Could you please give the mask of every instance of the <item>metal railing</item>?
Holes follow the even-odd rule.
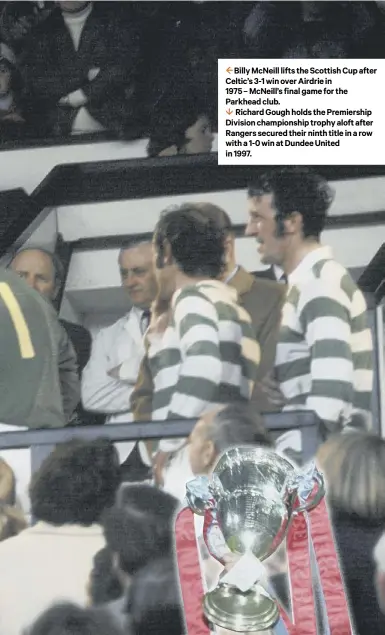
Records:
[[[64,443],[74,439],[92,440],[102,437],[111,439],[115,442],[173,438],[180,437],[184,438],[188,437],[196,423],[196,419],[184,419],[182,420],[143,422],[111,424],[101,426],[67,427],[56,429],[47,429],[10,431],[0,433],[0,450],[14,449],[31,447],[32,472],[36,471],[57,444]],[[281,413],[270,413],[264,415],[265,427],[275,435],[292,430],[299,430],[302,438],[302,460],[306,461],[315,455],[318,447],[322,440],[322,435],[320,421],[314,412],[306,411],[292,411]]]

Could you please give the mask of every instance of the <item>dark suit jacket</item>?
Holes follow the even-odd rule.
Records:
[[[79,374],[80,381],[82,371],[88,362],[90,356],[92,343],[91,335],[85,327],[65,320],[59,320],[67,333],[68,337],[72,344],[76,354]],[[84,409],[80,400],[70,421],[70,425],[102,425],[105,421],[105,416],[101,414],[89,412]]]
[[[92,339],[88,330],[83,326],[61,319],[60,322],[65,329],[70,340],[75,350],[78,366],[79,373],[81,374],[89,359],[91,351]]]
[[[274,368],[276,347],[281,319],[281,312],[285,294],[285,286],[256,278],[241,267],[228,284],[237,290],[240,305],[244,307],[250,315],[255,332],[255,337],[261,348],[261,359],[258,371],[257,380],[251,400],[256,403],[260,412],[272,411],[272,407],[261,390],[258,382]],[[131,397],[131,407],[135,421],[150,421],[152,413],[152,396],[153,386],[151,374],[146,355],[140,369],[137,383]]]
[[[87,109],[93,117],[108,129],[118,129],[135,114],[130,111],[131,98],[127,97],[128,92],[133,86],[140,55],[140,28],[128,2],[123,14],[120,3],[102,2],[95,2],[92,11],[83,28],[78,51],[75,51],[72,40],[59,8],[55,9],[47,19],[37,27],[29,39],[21,61],[21,70],[24,83],[24,106],[27,119],[31,126],[35,125],[35,134],[66,134],[71,131],[72,123],[77,113],[77,109],[57,105],[61,98],[78,89],[82,89],[88,98]],[[88,72],[95,68],[101,68],[98,76],[92,81],[88,81]]]
[[[253,275],[258,278],[269,280],[276,282],[277,282],[273,266],[268,268],[269,269],[253,272]]]

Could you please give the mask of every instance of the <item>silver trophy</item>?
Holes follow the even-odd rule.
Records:
[[[301,471],[287,460],[274,452],[263,448],[242,447],[229,450],[219,460],[211,478],[201,477],[187,484],[187,500],[192,510],[198,514],[204,514],[207,509],[211,510],[227,551],[240,556],[251,554],[262,561],[269,557],[279,546],[286,536],[291,520],[295,515],[313,509],[324,496],[324,479],[313,464],[307,471]],[[203,601],[204,612],[208,620],[218,626],[237,632],[252,631],[261,631],[271,628],[280,617],[277,603],[266,589],[258,582],[246,591],[242,591],[236,586],[224,582],[222,576],[217,587],[205,595]],[[209,551],[219,560],[218,555],[213,552],[208,544]]]

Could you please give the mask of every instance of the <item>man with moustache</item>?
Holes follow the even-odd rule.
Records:
[[[354,419],[365,421],[369,428],[371,420],[371,393],[373,382],[372,340],[367,318],[365,299],[346,269],[333,259],[330,248],[320,244],[320,235],[324,228],[328,210],[333,198],[330,188],[323,178],[305,168],[286,168],[263,175],[250,185],[248,193],[249,217],[246,235],[256,237],[262,264],[281,266],[288,278],[288,289],[278,341],[274,379],[266,378],[265,386],[267,393],[278,409],[290,410],[307,409],[315,412],[321,420],[328,434],[339,432],[350,424],[355,413],[363,416]]]

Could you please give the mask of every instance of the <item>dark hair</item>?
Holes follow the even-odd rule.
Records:
[[[150,562],[133,577],[129,595],[128,610],[131,618],[132,630],[135,635],[156,635],[160,632],[170,635],[181,635],[185,630],[184,619],[182,610],[178,580],[173,559],[169,557]]]
[[[108,547],[118,555],[120,569],[130,576],[152,559],[171,553],[173,542],[173,524],[178,502],[174,497],[149,485],[138,485],[124,484],[118,492],[115,505],[105,513],[103,520],[104,533]]]
[[[205,216],[214,222],[218,226],[220,230],[223,230],[225,234],[231,233],[233,229],[231,220],[227,212],[220,207],[214,204],[210,203],[197,203],[196,206],[201,212]]]
[[[65,272],[64,267],[60,259],[57,254],[43,247],[36,245],[26,245],[12,254],[10,266],[16,257],[24,252],[31,251],[39,251],[43,253],[49,257],[51,261],[54,273],[54,283],[55,293],[59,290],[64,282],[65,276]]]
[[[121,631],[118,627],[113,617],[109,612],[98,609],[85,609],[69,602],[67,603],[57,604],[53,606],[40,615],[34,623],[27,631],[27,635],[122,635]]]
[[[325,179],[306,168],[293,167],[272,171],[259,177],[248,188],[248,198],[258,197],[268,194],[273,194],[273,205],[276,210],[276,219],[281,222],[292,213],[297,212],[301,214],[303,225],[303,234],[305,238],[313,237],[318,239],[320,234],[324,229],[327,212],[333,200],[333,193]]]
[[[172,210],[165,210],[161,215],[156,227],[154,237],[156,248],[158,252],[158,263],[162,260],[164,254],[166,241],[170,245],[172,257],[179,268],[184,274],[197,277],[219,278],[225,266],[225,242],[226,232],[210,217],[206,215],[203,204],[186,203]]]
[[[93,567],[90,576],[89,592],[93,606],[102,605],[111,602],[119,598],[123,595],[123,588],[116,574],[113,562],[113,554],[109,548],[105,547],[96,554],[93,559]]]
[[[99,521],[102,513],[105,508],[113,504],[115,494],[120,482],[120,469],[117,451],[109,440],[98,439],[92,442],[76,440],[58,446],[47,458],[34,476],[30,488],[30,492],[32,513],[35,518],[56,525],[72,523],[88,526]]]
[[[255,405],[248,402],[234,402],[219,410],[210,423],[206,431],[207,439],[211,440],[214,445],[216,451],[219,455],[234,446],[247,445],[256,445],[272,447],[272,442],[264,425],[262,416],[256,409]]]
[[[152,107],[152,114],[150,118],[149,141],[147,148],[148,157],[157,157],[163,150],[175,145],[179,153],[189,140],[186,137],[186,131],[197,122],[199,118],[206,115],[207,108],[204,102],[196,95],[192,95],[190,90],[189,94],[169,97],[170,93],[167,93],[167,98],[163,97]]]

